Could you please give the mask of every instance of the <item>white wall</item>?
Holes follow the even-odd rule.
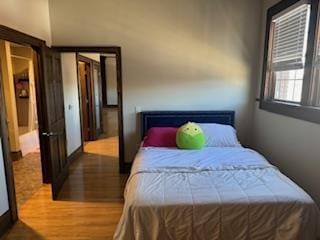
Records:
[[[254,116],[254,126],[253,130],[254,136],[254,147],[265,154],[271,162],[280,168],[280,170],[296,182],[310,194],[320,206],[320,187],[319,189],[320,176],[319,172],[320,166],[320,125],[264,111],[259,109],[258,105],[256,105]],[[264,1],[264,14],[263,18],[265,27],[266,12],[267,8],[278,2],[274,0]],[[261,67],[262,63],[264,34],[265,28],[262,28],[261,49]],[[261,77],[259,77],[257,81],[261,82]],[[257,87],[257,93],[261,88]]]
[[[51,34],[49,14],[48,4],[48,0],[1,0],[0,7],[0,24],[23,32],[39,38],[46,41],[48,45],[51,45]]]
[[[8,198],[7,191],[6,180],[4,166],[3,154],[2,147],[2,140],[0,137],[0,216],[4,214],[9,208]]]
[[[81,146],[81,136],[80,113],[79,96],[78,89],[77,70],[76,57],[76,53],[62,53],[61,56],[62,71],[63,85],[64,94],[65,112],[66,133],[67,141],[67,151],[68,157],[76,150]]]
[[[131,161],[138,147],[140,139],[139,123],[135,111],[135,106],[140,106],[142,110],[213,110],[230,109],[236,110],[237,125],[241,140],[245,143],[250,141],[251,121],[254,95],[251,86],[252,81],[256,81],[258,65],[257,61],[261,16],[261,1],[253,0],[239,0],[235,1],[215,0],[142,0],[138,1],[124,0],[117,1],[105,0],[96,0],[94,4],[84,0],[49,0],[49,4],[53,43],[57,45],[118,45],[122,47],[123,76],[124,128],[126,151],[126,161]],[[107,15],[105,9],[112,9]]]
[[[107,101],[108,105],[116,105],[118,104],[117,97],[117,75],[116,62],[116,58],[114,57],[107,57],[106,60],[105,64],[106,68],[107,87],[106,92],[107,90]]]

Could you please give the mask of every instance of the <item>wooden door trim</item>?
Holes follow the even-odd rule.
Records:
[[[8,228],[18,219],[17,210],[16,198],[14,181],[13,170],[13,166],[10,151],[9,139],[6,119],[6,111],[2,110],[0,113],[0,135],[2,142],[1,141],[2,147],[2,151],[6,178],[7,190],[9,206],[9,210],[6,214],[1,221],[1,225],[7,222],[7,216],[9,211],[11,224],[6,224],[7,228]],[[1,65],[0,68],[0,105],[4,107],[4,96]],[[1,239],[1,234],[0,237]]]
[[[125,146],[124,142],[123,121],[123,97],[122,74],[122,64],[121,51],[121,47],[117,46],[53,46],[54,49],[62,53],[71,53],[69,52],[80,53],[82,52],[87,53],[101,53],[114,54],[116,55],[117,77],[118,104],[118,119],[119,127],[118,131],[119,137],[119,167],[120,173],[125,173],[129,171],[131,164],[129,163],[125,163]]]
[[[43,90],[45,89],[44,82],[38,80],[43,79],[44,75],[44,60],[43,56],[46,45],[45,41],[40,39],[16,30],[10,28],[2,25],[0,25],[0,39],[19,44],[23,45],[27,45],[33,48],[36,53],[37,57],[34,63],[35,69],[35,83],[36,87],[37,107],[38,116],[39,134],[40,145],[41,151],[41,157],[43,180],[45,183],[49,183],[51,180],[50,163],[45,159],[47,149],[45,140],[41,137],[41,133],[46,129],[46,117],[43,113],[46,107],[46,101]],[[9,200],[10,213],[12,224],[18,219],[13,172],[12,164],[12,160],[9,153],[10,149],[8,140],[7,127],[3,121],[1,127],[3,142],[4,162],[7,181],[8,196]],[[2,119],[6,119],[5,117],[6,113],[3,110],[0,115]],[[3,95],[2,91],[2,85],[1,87],[1,95]],[[3,101],[3,96],[1,96],[1,101]]]
[[[90,87],[89,91],[90,95],[89,97],[90,101],[89,104],[91,113],[89,117],[89,127],[90,129],[89,140],[93,141],[94,140],[98,139],[99,136],[101,132],[97,132],[97,124],[95,116],[96,116],[95,98],[94,79],[94,69],[97,65],[100,69],[100,64],[99,62],[87,57],[82,55],[79,53],[77,53],[77,66],[79,63],[79,61],[87,64],[90,65],[90,83],[89,81]],[[100,130],[102,127],[102,108],[100,108]],[[101,81],[99,81],[99,89],[101,92]],[[82,104],[82,97],[80,101],[81,106]],[[102,107],[102,104],[101,100],[100,98],[100,103]],[[84,142],[82,139],[82,144],[83,146]],[[78,77],[80,78],[79,74]],[[78,94],[81,95],[81,93]]]
[[[90,128],[89,135],[89,140],[95,140],[95,131],[94,133],[95,125],[95,114],[94,101],[93,97],[94,95],[92,70],[93,70],[93,60],[84,56],[83,56],[78,53],[77,56],[77,66],[79,63],[79,61],[83,62],[89,65],[90,67],[90,76],[89,85],[90,85],[89,94],[91,95],[87,96],[89,100],[89,111],[87,111],[92,113],[93,114],[89,114],[88,119],[89,117],[89,130]],[[82,99],[79,101],[81,101],[80,104],[82,104]],[[84,142],[82,139],[82,144],[84,144]],[[81,90],[79,93],[80,96],[81,92]]]
[[[102,97],[102,101],[103,107],[107,107],[108,106],[107,99],[107,91],[106,93],[107,87],[107,76],[106,65],[106,61],[107,57],[105,56],[100,56],[101,75],[101,85]]]
[[[78,95],[79,107],[80,117],[81,135],[81,148],[83,152],[84,150],[84,137],[82,128],[83,124],[83,116],[82,101],[81,84],[79,68],[79,53],[76,53],[76,59],[77,83]]]
[[[12,42],[23,45],[27,44],[37,48],[41,48],[42,46],[46,44],[44,40],[40,39],[24,33],[8,27],[3,25],[0,25],[0,39]]]
[[[12,223],[10,211],[5,212],[1,217],[0,215],[0,239],[1,237],[1,236],[5,234],[8,228],[10,228],[13,222]]]
[[[82,55],[80,55],[82,54],[78,52],[78,57],[80,61],[83,61],[88,63],[91,64],[93,63],[100,64],[99,62],[95,60]]]

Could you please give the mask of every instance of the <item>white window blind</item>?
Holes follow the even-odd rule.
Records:
[[[272,23],[273,25],[273,29],[272,36],[273,34],[272,46],[271,69],[269,70],[276,71],[283,71],[287,70],[300,69],[304,67],[306,51],[308,31],[310,8],[310,4],[303,4],[273,19]]]

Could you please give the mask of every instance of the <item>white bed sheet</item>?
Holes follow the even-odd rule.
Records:
[[[273,239],[277,240],[296,239],[316,239],[319,229],[319,212],[318,208],[309,195],[269,163],[259,154],[252,150],[240,147],[236,148],[215,148],[211,147],[200,150],[182,150],[166,148],[141,148],[135,159],[125,192],[125,204],[123,213],[113,239],[134,240],[170,239],[176,240],[201,239],[225,239],[229,240],[244,239]]]

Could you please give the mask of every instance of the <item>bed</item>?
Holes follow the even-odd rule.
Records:
[[[319,212],[318,208],[310,196],[257,152],[243,147],[230,148],[212,147],[207,147],[201,150],[180,150],[173,148],[145,148],[141,147],[134,161],[130,176],[125,189],[125,203],[122,216],[113,238],[126,240],[135,239],[145,239],[149,240],[160,239],[186,240],[191,239],[225,239],[229,240],[246,239],[273,239],[277,240],[296,239],[317,239],[319,235]],[[188,121],[200,123],[216,123],[234,126],[234,111],[184,112],[165,112],[145,112],[141,113],[142,121],[142,138],[151,127],[179,126]]]

